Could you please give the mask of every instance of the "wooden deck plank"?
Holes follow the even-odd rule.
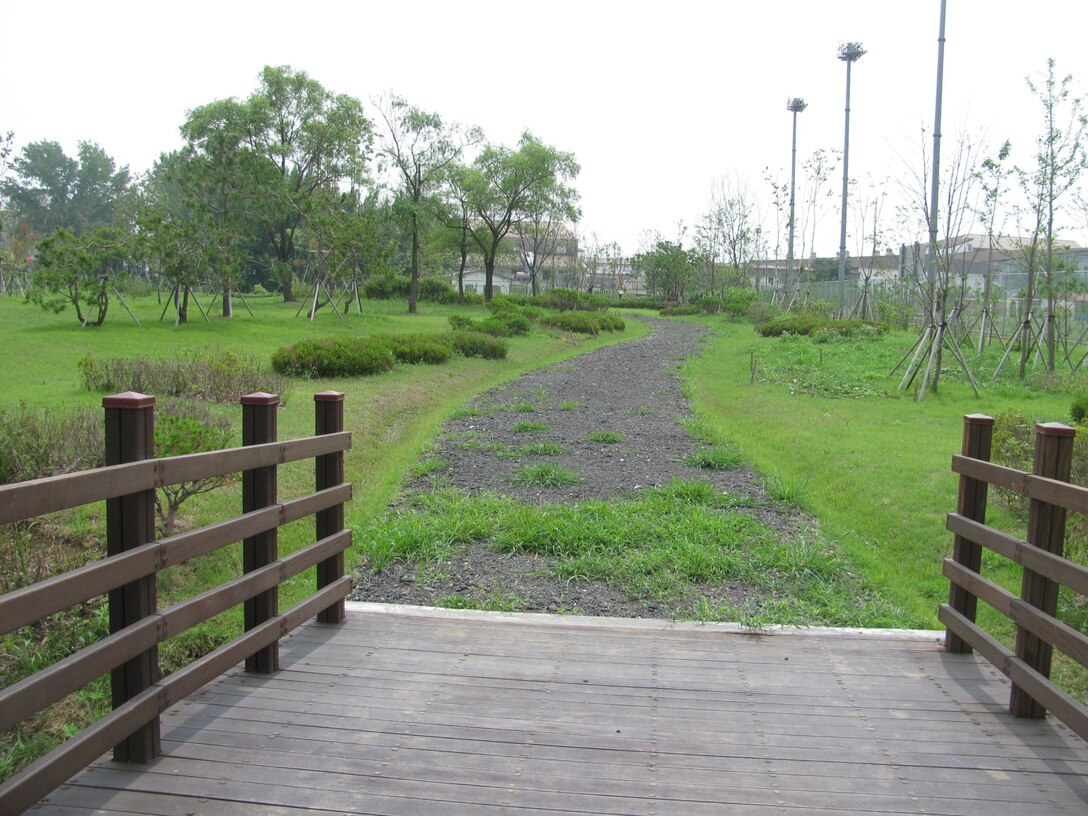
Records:
[[[1018,721],[1003,713],[1009,688],[997,671],[968,655],[949,655],[926,635],[744,634],[724,627],[579,620],[387,610],[353,608],[344,626],[308,625],[282,644],[283,671],[268,678],[233,672],[167,712],[162,725],[165,755],[144,770],[103,761],[51,796],[40,812],[54,814],[177,813],[274,814],[336,813],[429,816],[466,813],[631,814],[708,814],[927,813],[954,816],[1083,813],[1088,805],[1088,747],[1065,729],[1046,721]]]
[[[834,740],[892,741],[899,743],[942,741],[960,751],[964,745],[984,754],[1005,735],[1000,727],[962,729],[953,733],[949,728],[901,720],[876,725],[865,717],[839,717],[831,723],[822,723],[817,717],[791,718],[784,723],[772,723],[750,711],[731,717],[728,734],[706,727],[706,717],[662,715],[652,706],[638,707],[580,706],[543,700],[534,705],[535,716],[530,720],[525,717],[527,707],[476,706],[474,711],[457,702],[447,704],[434,698],[412,702],[375,700],[369,705],[338,701],[336,714],[367,722],[448,724],[512,729],[531,727],[585,726],[588,732],[613,729],[617,723],[625,723],[624,732],[638,739],[646,736],[639,731],[651,728],[658,734],[677,733],[690,737],[732,743],[763,735],[772,741],[786,740],[800,747],[817,740],[817,746],[834,747]],[[195,702],[213,706],[266,707],[277,712],[307,714],[316,711],[327,698],[256,690],[243,696],[227,693],[231,690],[221,687],[194,697]],[[1066,750],[1072,742],[1056,730],[1033,728],[1029,725],[1018,733],[1017,740],[1027,747]]]

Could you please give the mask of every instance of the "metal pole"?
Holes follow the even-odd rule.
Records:
[[[942,0],[941,4],[938,49],[937,76],[933,144],[933,154],[929,227],[929,257],[927,267],[927,276],[931,285],[935,284],[937,271],[937,249],[939,198],[939,179],[941,130],[945,34],[946,0]]]
[[[795,267],[794,260],[795,208],[796,155],[797,151],[797,114],[803,111],[807,106],[803,99],[795,98],[789,103],[788,108],[793,114],[792,131],[791,176],[789,208],[787,270],[786,282],[787,288],[787,297],[794,284]]]
[[[843,177],[841,211],[841,223],[838,276],[840,291],[840,311],[841,313],[845,290],[846,266],[847,212],[849,170],[848,172],[849,154],[850,113],[851,69],[854,62],[866,53],[860,43],[847,43],[839,48],[839,59],[847,63],[843,167]]]

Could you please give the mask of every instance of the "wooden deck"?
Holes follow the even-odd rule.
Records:
[[[973,657],[946,653],[936,634],[742,633],[728,627],[661,622],[488,614],[351,605],[346,625],[306,625],[282,644],[282,671],[266,678],[234,671],[167,713],[163,720],[163,756],[144,768],[103,760],[57,791],[31,813],[53,816],[64,814],[371,814],[647,814],[874,814],[1084,814],[1088,808],[1088,746],[1058,723],[1016,720],[1005,713],[1009,686],[997,671]]]

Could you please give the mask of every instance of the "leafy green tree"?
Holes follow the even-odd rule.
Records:
[[[253,218],[274,252],[272,267],[287,301],[294,300],[292,281],[297,239],[319,191],[337,191],[344,185],[358,186],[363,182],[372,135],[372,125],[363,113],[361,103],[351,96],[334,94],[303,72],[284,66],[263,68],[259,88],[246,101],[221,100],[194,110],[182,130],[193,148],[211,138],[228,145],[236,135],[239,149],[252,154],[237,161],[220,162],[217,169],[234,186],[238,195],[248,201]]]
[[[518,228],[519,244],[523,263],[529,271],[531,291],[534,296],[539,293],[539,278],[546,263],[556,255],[565,234],[564,224],[576,222],[582,214],[577,204],[578,193],[563,183],[541,189],[537,194],[531,196],[524,208],[524,216]],[[589,285],[592,289],[595,281],[592,277]]]
[[[576,177],[580,169],[572,154],[559,151],[545,144],[529,132],[524,132],[515,151],[502,146],[486,145],[463,177],[470,213],[475,222],[469,234],[483,258],[485,270],[485,299],[492,299],[495,261],[512,226],[518,224],[543,202],[575,198],[567,183]]]
[[[647,290],[654,296],[666,300],[679,302],[684,300],[684,296],[695,277],[696,267],[691,256],[683,247],[680,241],[672,242],[658,237],[651,248],[634,256],[631,266],[645,277]]]
[[[221,449],[228,446],[233,435],[229,421],[213,415],[208,408],[200,404],[166,402],[156,413],[154,431],[155,455],[161,457],[172,457]],[[161,486],[154,497],[160,537],[174,535],[179,510],[184,503],[194,496],[217,489],[237,479],[235,474]]]
[[[75,235],[113,223],[117,202],[131,181],[127,167],[118,168],[112,158],[97,144],[85,141],[79,143],[77,158],[68,157],[56,141],[39,141],[27,145],[12,163],[12,175],[0,181],[0,191],[19,222],[25,224],[40,238],[62,227]]]
[[[1055,218],[1060,206],[1060,199],[1075,186],[1088,164],[1088,116],[1083,107],[1081,98],[1073,96],[1071,74],[1059,79],[1055,76],[1055,61],[1052,57],[1047,63],[1047,71],[1040,82],[1028,77],[1026,82],[1043,107],[1044,125],[1036,141],[1035,164],[1030,168],[1017,168],[1017,173],[1024,196],[1028,202],[1027,213],[1032,235],[1029,245],[1024,248],[1028,271],[1028,291],[1026,302],[1028,310],[1034,293],[1035,276],[1032,269],[1040,262],[1044,277],[1047,312],[1045,322],[1046,366],[1049,373],[1055,370],[1056,338],[1056,301],[1060,272],[1054,262],[1055,236]],[[1032,351],[1030,341],[1022,344],[1020,376],[1024,376]]]
[[[482,132],[475,128],[466,130],[456,125],[446,125],[438,114],[422,111],[395,94],[379,102],[378,108],[386,128],[379,153],[389,163],[397,178],[399,211],[403,215],[410,238],[410,283],[408,308],[410,313],[416,313],[421,262],[421,237],[438,204],[437,195],[446,176],[467,147],[482,140]]]
[[[457,287],[459,299],[463,303],[465,299],[464,284],[464,276],[469,255],[474,243],[471,234],[472,228],[470,194],[468,183],[473,174],[469,167],[461,164],[453,164],[446,175],[442,205],[437,211],[438,217],[446,231],[439,233],[440,246],[446,247],[458,257]]]
[[[125,272],[125,265],[132,252],[132,236],[119,228],[106,226],[77,235],[62,227],[38,243],[32,290],[27,298],[47,310],[59,313],[71,305],[81,325],[96,327],[105,322],[110,302],[110,291],[117,277]]]
[[[200,232],[206,264],[206,282],[221,293],[223,317],[233,316],[233,290],[240,282],[258,226],[253,214],[256,208],[262,171],[267,172],[267,183],[275,183],[275,178],[245,143],[246,132],[235,102],[228,100],[207,105],[192,114],[181,130],[188,143],[181,151],[161,157],[153,175],[158,176],[157,201],[160,210],[179,220],[193,223]]]

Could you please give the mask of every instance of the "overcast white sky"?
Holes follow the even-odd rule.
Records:
[[[902,155],[917,149],[920,128],[932,126],[940,0],[809,0],[622,2],[391,2],[379,3],[194,1],[183,3],[39,0],[5,4],[0,37],[0,131],[15,130],[17,145],[52,138],[74,153],[77,140],[92,140],[137,173],[180,143],[178,129],[188,110],[218,98],[250,94],[265,64],[286,64],[306,72],[332,90],[368,100],[390,89],[446,118],[482,126],[491,141],[513,144],[523,128],[575,155],[581,164],[582,230],[635,252],[643,229],[676,235],[678,221],[690,225],[704,209],[712,179],[740,171],[759,189],[765,166],[788,178],[790,136],[789,96],[803,96],[810,106],[799,119],[799,159],[818,147],[842,149],[846,67],[835,56],[841,41],[861,41],[869,52],[853,68],[850,176],[902,177]],[[1078,95],[1088,90],[1088,5],[1081,0],[949,0],[944,99],[944,136],[965,128],[996,143],[1011,137],[1016,161],[1027,164],[1041,113],[1023,78],[1044,71],[1048,56],[1056,58],[1059,74],[1072,73]],[[822,255],[837,252],[837,202],[816,245]],[[1082,224],[1064,231],[1088,244]]]

